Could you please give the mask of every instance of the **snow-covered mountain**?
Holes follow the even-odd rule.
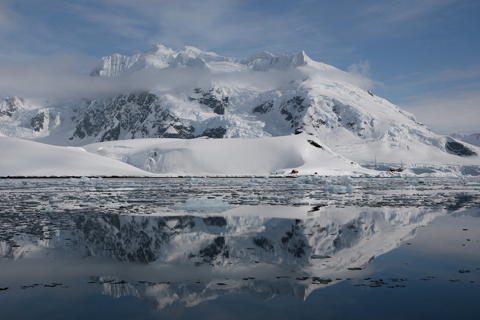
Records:
[[[107,98],[86,97],[82,99],[40,105],[18,97],[5,98],[0,103],[0,135],[35,140],[51,144],[78,146],[97,142],[145,138],[174,138],[189,139],[203,136],[213,138],[256,138],[288,135],[301,131],[311,134],[320,140],[334,152],[365,165],[373,165],[375,157],[386,166],[403,163],[408,167],[418,167],[422,170],[430,164],[455,164],[458,172],[479,164],[480,148],[454,137],[436,135],[416,120],[414,116],[369,91],[367,80],[312,60],[303,51],[290,55],[275,56],[267,52],[260,52],[246,59],[224,57],[192,47],[187,47],[176,51],[161,45],[154,45],[147,51],[130,57],[117,54],[103,58],[100,64],[86,76],[93,80],[102,78],[113,83],[134,82],[139,84],[136,90]]]
[[[480,147],[480,133],[465,134],[463,135],[458,133],[454,133],[450,136],[454,138],[470,144],[473,145]]]

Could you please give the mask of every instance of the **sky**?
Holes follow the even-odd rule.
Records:
[[[29,70],[22,80],[28,85],[30,78],[42,75],[47,79],[57,76],[57,72],[85,70],[95,67],[102,57],[116,53],[131,55],[145,51],[157,42],[174,49],[192,46],[224,56],[243,58],[249,57],[259,51],[266,50],[276,55],[289,54],[304,50],[311,59],[334,66],[342,70],[368,77],[374,85],[371,89],[374,93],[411,112],[435,132],[440,134],[480,132],[480,0],[298,0],[294,1],[208,0],[0,0],[0,86],[5,85],[17,70]],[[52,66],[64,65],[63,70]]]

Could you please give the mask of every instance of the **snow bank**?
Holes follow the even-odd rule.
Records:
[[[86,150],[93,153],[122,161],[149,172],[165,175],[220,175],[224,176],[255,175],[268,175],[272,174],[283,175],[290,174],[294,169],[300,175],[348,175],[373,174],[373,170],[363,168],[340,156],[323,146],[322,142],[312,136],[305,134],[255,139],[208,139],[202,138],[185,140],[181,139],[143,139],[103,142],[84,146]]]
[[[83,148],[65,147],[53,146],[25,140],[5,137],[0,137],[0,176],[6,177],[7,176],[145,176],[151,174],[116,160],[110,159],[86,152]]]

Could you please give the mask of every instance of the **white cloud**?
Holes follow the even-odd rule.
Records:
[[[83,98],[110,98],[117,95],[143,91],[159,90],[164,91],[190,89],[197,87],[210,87],[213,83],[230,82],[243,86],[255,86],[264,90],[274,89],[289,81],[294,77],[298,79],[299,70],[259,72],[250,71],[230,73],[212,73],[207,69],[183,68],[172,68],[158,69],[148,68],[134,73],[130,73],[114,77],[93,77],[86,73],[79,73],[79,70],[85,70],[87,65],[91,64],[91,60],[81,56],[57,56],[52,58],[22,63],[10,64],[0,64],[0,97],[11,96],[17,96],[27,99],[56,101],[60,102],[64,100]]]
[[[309,41],[315,41],[319,46],[331,40],[325,33],[314,27],[315,21],[304,18],[301,13],[294,11],[276,11],[263,9],[248,2],[237,0],[204,0],[200,1],[182,0],[178,1],[166,0],[145,0],[137,1],[115,0],[97,0],[97,5],[102,5],[104,10],[94,10],[88,2],[67,5],[60,4],[82,19],[107,30],[113,34],[136,41],[141,38],[150,44],[159,43],[176,48],[186,45],[191,45],[206,50],[211,50],[221,53],[229,51],[244,54],[247,49],[251,55],[257,51],[266,49],[277,53],[289,53],[303,49],[302,42],[306,40],[305,34],[311,34]],[[285,52],[285,48],[293,48]]]
[[[370,64],[368,60],[364,61],[361,61],[353,64],[349,66],[349,70],[348,68],[349,73],[356,75],[360,75],[365,77],[369,77],[370,75]]]
[[[391,35],[399,33],[409,32],[412,30],[417,30],[425,25],[431,24],[442,19],[435,16],[436,13],[450,6],[458,4],[460,0],[403,0],[401,1],[379,1],[361,2],[362,5],[357,12],[356,16],[359,29],[370,34],[387,34]]]
[[[426,125],[435,132],[441,134],[449,134],[460,131],[465,132],[480,132],[480,90],[472,90],[468,91],[451,92],[447,95],[438,93],[427,98],[420,99],[417,101],[400,106],[413,113],[418,120]]]
[[[480,78],[480,64],[475,66],[470,66],[466,68],[441,70],[432,72],[425,72],[412,74],[403,76],[405,80],[409,78],[412,80],[406,81],[404,80],[401,86],[397,86],[400,88],[404,88],[421,86],[431,84],[460,81],[467,80],[471,80],[476,78]]]

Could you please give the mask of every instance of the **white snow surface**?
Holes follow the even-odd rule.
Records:
[[[105,142],[93,144],[82,147],[66,147],[54,146],[26,140],[4,137],[0,137],[0,148],[2,152],[0,167],[0,176],[151,176],[155,174],[170,176],[188,175],[227,176],[289,174],[295,169],[301,175],[355,175],[374,174],[373,170],[363,168],[347,159],[337,155],[326,147],[318,148],[308,142],[315,141],[321,146],[321,141],[307,134],[256,139],[207,139],[203,138],[191,139],[140,139]]]
[[[170,175],[220,175],[224,176],[288,174],[295,170],[304,175],[337,175],[350,175],[373,174],[373,170],[363,168],[349,160],[334,153],[328,147],[318,148],[308,142],[314,141],[321,146],[322,142],[312,136],[304,134],[279,137],[270,137],[255,139],[208,139],[204,138],[190,139],[140,139],[104,142],[84,146],[86,151],[125,162],[149,172]]]
[[[9,176],[53,176],[57,177],[62,176],[149,176],[151,174],[124,163],[86,152],[85,149],[78,147],[65,147],[53,146],[26,140],[4,137],[0,137],[0,148],[1,152],[0,161],[0,176],[4,177]]]

